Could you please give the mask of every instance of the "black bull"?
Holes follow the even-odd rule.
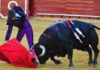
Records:
[[[69,66],[73,66],[73,60],[72,62],[73,54],[73,49],[79,49],[77,50],[87,51],[89,55],[89,59],[88,64],[92,64],[96,65],[97,64],[97,60],[99,52],[97,45],[98,47],[98,38],[95,28],[100,30],[100,28],[95,26],[96,25],[91,24],[81,21],[76,20],[72,20],[77,27],[81,30],[85,37],[84,39],[80,34],[79,36],[82,41],[82,43],[79,43],[81,42],[77,39],[76,38],[74,34],[73,33],[73,32],[68,26],[66,22],[67,21],[61,21],[53,24],[46,29],[41,35],[38,41],[39,42],[35,44],[34,49],[39,60],[40,64],[42,64],[46,63],[46,61],[50,58],[55,64],[59,64],[61,63],[60,61],[55,59],[54,57],[57,56],[59,57],[60,56],[64,57],[67,53],[68,54],[69,64]],[[94,52],[94,59],[92,59],[92,49]]]

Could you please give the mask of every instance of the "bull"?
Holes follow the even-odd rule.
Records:
[[[47,28],[40,36],[38,42],[34,45],[34,49],[39,60],[40,64],[45,64],[46,62],[49,58],[56,64],[60,64],[61,62],[60,60],[56,60],[55,57],[56,56],[61,57],[65,57],[67,53],[68,55],[69,63],[69,67],[73,67],[74,66],[73,63],[73,59],[72,61],[73,55],[73,49],[81,50],[83,51],[87,51],[89,55],[89,59],[88,64],[98,65],[96,64],[98,63],[97,60],[99,52],[99,50],[97,46],[98,46],[98,42],[99,42],[97,33],[95,29],[96,29],[100,30],[100,28],[92,24],[85,22],[77,20],[72,20],[73,23],[78,27],[85,37],[85,38],[80,35],[79,36],[82,41],[82,43],[77,39],[76,39],[75,35],[74,35],[72,30],[68,27],[67,23],[66,21],[68,20],[64,20],[62,21],[61,21],[54,23]],[[92,57],[92,49],[94,53],[94,60]]]

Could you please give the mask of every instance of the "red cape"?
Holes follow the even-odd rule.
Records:
[[[36,61],[32,62],[32,57],[33,57],[26,48],[15,39],[13,39],[9,41],[8,42],[3,44],[3,45],[0,46],[0,60],[2,60],[10,63],[16,66],[25,67],[32,67],[36,68],[37,66],[38,65],[34,62]],[[35,55],[34,58],[35,60]]]

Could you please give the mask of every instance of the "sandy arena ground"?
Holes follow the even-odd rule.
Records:
[[[56,58],[59,59],[62,61],[62,64],[58,65],[56,65],[51,61],[50,60],[44,65],[39,65],[37,69],[29,68],[16,67],[3,61],[0,61],[0,70],[69,70],[68,65],[68,59],[66,54],[66,57],[62,58]],[[38,38],[40,35],[45,29],[49,25],[53,22],[60,20],[66,19],[68,18],[62,18],[64,19],[58,18],[51,17],[53,18],[45,17],[37,17],[33,18],[30,18],[30,21],[34,31],[34,39],[35,43],[37,42]],[[88,66],[87,62],[88,64],[88,54],[89,53],[85,52],[74,50],[74,56],[73,60],[74,66],[74,70],[100,70],[100,55],[99,53],[98,63],[97,67],[89,66]],[[4,41],[5,39],[6,29],[7,31],[6,19],[0,19],[0,44],[2,44],[6,41]],[[78,19],[76,20],[80,20],[88,22],[95,24],[99,27],[100,27],[100,20],[92,19]],[[14,27],[11,37],[11,38],[15,38],[17,33],[17,28]],[[25,37],[24,38],[21,43],[27,48],[28,48],[27,41]],[[98,29],[97,31],[99,38],[100,41],[100,32]],[[100,44],[98,46],[100,51]]]

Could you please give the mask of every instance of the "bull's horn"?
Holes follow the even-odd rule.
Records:
[[[42,53],[38,56],[40,57],[44,55],[46,51],[45,47],[42,45],[40,45],[41,50],[42,48]]]

